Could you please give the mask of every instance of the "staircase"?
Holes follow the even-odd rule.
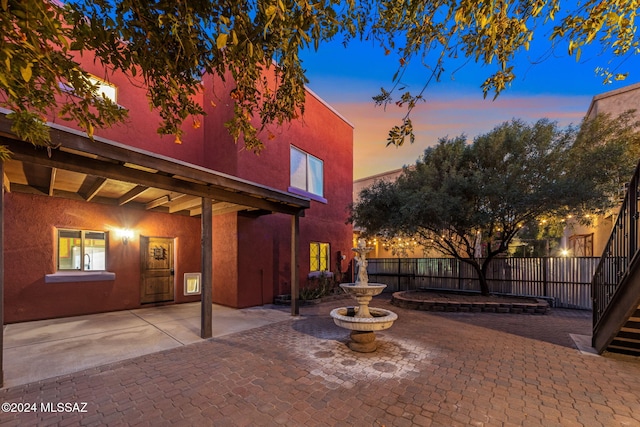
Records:
[[[593,278],[592,284],[593,322],[592,345],[598,353],[611,352],[640,356],[640,256],[639,209],[638,205],[640,176],[640,166],[639,164],[630,183],[613,230]]]

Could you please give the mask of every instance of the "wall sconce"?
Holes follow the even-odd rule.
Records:
[[[130,239],[134,238],[134,234],[133,230],[129,229],[118,229],[117,234],[119,238],[121,238],[124,245],[127,245]]]

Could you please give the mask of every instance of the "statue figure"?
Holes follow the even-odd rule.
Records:
[[[358,239],[358,247],[353,250],[358,254],[354,257],[356,260],[358,269],[356,281],[356,284],[363,285],[368,285],[368,280],[367,267],[368,263],[366,259],[366,253],[371,249],[366,247],[366,241],[363,239]]]

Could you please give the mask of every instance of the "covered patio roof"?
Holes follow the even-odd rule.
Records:
[[[93,141],[82,132],[50,123],[53,149],[37,148],[20,140],[10,130],[11,123],[4,114],[0,114],[0,144],[7,146],[13,153],[12,158],[4,166],[4,186],[9,191],[25,192],[133,207],[170,213],[179,213],[195,216],[201,213],[201,197],[212,198],[214,215],[234,211],[252,211],[258,214],[271,213],[298,214],[311,205],[309,199],[191,164],[101,138],[96,136]]]

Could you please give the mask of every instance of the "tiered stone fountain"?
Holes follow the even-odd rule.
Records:
[[[359,307],[342,307],[332,310],[330,314],[337,326],[351,330],[350,336],[351,340],[348,345],[352,351],[367,353],[376,351],[377,345],[374,332],[390,328],[398,315],[388,310],[379,308],[370,308],[369,304],[373,296],[380,294],[387,285],[376,283],[368,283],[366,254],[371,251],[372,247],[366,247],[365,239],[359,239],[357,247],[352,250],[357,253],[355,257],[358,269],[356,283],[343,283],[339,286],[357,301]]]

